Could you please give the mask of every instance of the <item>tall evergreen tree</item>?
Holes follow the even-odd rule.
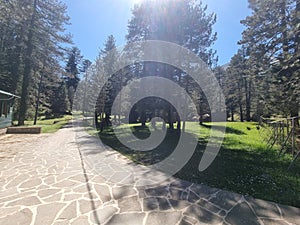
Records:
[[[197,1],[189,0],[185,1],[177,0],[167,0],[163,1],[146,1],[138,5],[137,4],[133,10],[133,15],[128,25],[128,33],[126,37],[128,42],[131,42],[147,40],[160,40],[172,42],[178,44],[187,48],[200,56],[201,59],[209,65],[212,65],[214,60],[216,60],[215,53],[211,48],[211,46],[216,40],[217,34],[213,32],[212,27],[216,21],[216,14],[206,14],[207,6],[203,6],[201,1]]]
[[[111,108],[114,100],[117,94],[120,89],[120,80],[117,74],[115,74],[116,64],[117,62],[118,52],[116,49],[116,41],[113,35],[109,35],[104,45],[104,46],[103,50],[100,50],[99,58],[98,59],[99,63],[101,63],[102,71],[99,71],[99,73],[103,73],[109,76],[109,78],[98,100],[97,115],[99,114],[104,113],[106,118],[107,123],[109,123],[110,118],[111,114]],[[98,116],[95,118],[97,119],[99,117]]]
[[[64,115],[67,111],[69,108],[69,102],[68,100],[66,84],[65,84],[64,80],[61,80],[58,84],[52,87],[49,94],[50,112],[52,116],[56,116]]]
[[[64,51],[60,44],[70,42],[69,36],[64,34],[65,26],[68,22],[68,18],[66,15],[66,6],[56,0],[26,0],[22,1],[17,0],[1,1],[0,6],[1,10],[0,15],[1,22],[0,27],[1,31],[0,76],[0,88],[21,95],[18,113],[19,111],[18,124],[23,125],[26,117],[28,108],[33,102],[33,95],[37,80],[35,76],[42,68],[46,69],[50,67],[54,68],[53,65],[57,68],[59,57],[62,57]],[[54,74],[58,70],[53,70]]]
[[[299,86],[299,16],[299,1],[295,0],[277,0],[279,1],[267,0],[262,1],[254,0],[249,0],[249,6],[254,13],[241,22],[248,28],[243,33],[243,38],[240,43],[248,47],[250,58],[263,63],[263,73],[268,81],[270,76],[272,77],[272,83],[269,87],[270,100],[276,100],[270,103],[278,106],[281,109],[288,109],[290,116],[298,116],[299,106],[299,93],[297,90]],[[285,113],[281,110],[276,112],[279,113]]]
[[[13,93],[16,93],[20,78],[21,68],[21,63],[22,55],[24,48],[26,21],[26,17],[28,14],[22,6],[26,5],[26,1],[23,2],[15,0],[9,1],[0,1],[0,42],[1,40],[0,49],[0,89]]]
[[[128,43],[147,40],[159,40],[172,42],[187,48],[192,51],[211,67],[216,60],[215,53],[211,48],[211,46],[216,39],[216,33],[212,32],[212,27],[216,21],[216,17],[215,14],[206,14],[207,7],[202,5],[202,1],[197,1],[189,0],[185,1],[175,0],[167,0],[165,1],[146,1],[136,6],[133,10],[133,15],[128,25],[128,35],[126,36]],[[158,74],[159,76],[163,76],[176,82],[187,90],[194,88],[197,88],[187,74],[186,74],[174,67],[151,62],[144,62],[133,66],[134,72],[139,77],[146,76],[152,74]],[[170,128],[173,129],[173,122],[172,118],[174,113],[172,107],[169,107],[167,114]],[[200,108],[204,108],[203,104]],[[201,94],[200,90],[198,93]]]
[[[85,113],[88,108],[89,100],[90,100],[88,95],[87,97],[88,88],[89,90],[90,86],[89,82],[90,82],[89,72],[88,70],[92,63],[90,60],[84,59],[82,65],[82,69],[81,71],[83,74],[84,90],[82,102],[82,112],[84,116],[85,114]]]
[[[245,109],[246,101],[246,91],[244,87],[246,87],[246,73],[245,75],[246,69],[246,60],[241,50],[239,50],[238,53],[233,56],[229,65],[226,71],[225,82],[224,92],[226,97],[226,102],[227,108],[230,112],[232,121],[234,118],[233,113],[238,112],[240,119],[241,122],[243,122],[245,117],[244,113]]]
[[[66,72],[66,78],[65,76],[68,93],[68,97],[71,111],[72,111],[73,101],[74,97],[78,84],[80,80],[79,76],[80,72],[80,68],[82,61],[83,56],[82,56],[80,51],[77,47],[73,47],[68,51],[67,56],[67,62],[65,70]]]

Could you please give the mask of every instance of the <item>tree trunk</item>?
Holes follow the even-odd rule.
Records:
[[[35,109],[34,122],[33,124],[36,125],[37,121],[38,114],[39,104],[41,91],[43,80],[44,74],[43,70],[44,72],[44,65],[42,71],[40,78],[39,86],[38,87],[38,91],[36,103]]]
[[[181,129],[181,120],[179,118],[177,121],[177,130],[180,131]]]
[[[141,114],[141,119],[140,117],[141,121],[141,125],[142,127],[146,126],[146,113],[143,111]]]
[[[298,53],[298,59],[299,61],[300,47],[300,30],[298,29],[296,30],[295,39],[295,51],[297,55]],[[298,117],[299,115],[299,102],[297,101],[299,98],[297,100],[297,97],[294,97],[293,101],[295,99],[293,107],[291,111],[291,116],[294,117],[292,116]],[[300,1],[296,1],[296,24],[300,24]],[[299,119],[296,119],[294,124],[296,128],[299,128]]]
[[[162,129],[162,130],[166,130],[166,125],[165,120],[163,120]]]
[[[201,113],[199,117],[199,124],[202,125],[203,125],[203,114]]]
[[[184,134],[185,131],[186,123],[185,119],[182,124],[182,131]]]
[[[12,63],[11,72],[13,77],[16,79],[13,84],[12,89],[12,93],[16,93],[20,76],[20,71],[21,57],[21,53],[22,49],[21,45],[17,45],[15,53],[16,53],[16,57],[14,57],[14,59]],[[20,42],[21,44],[21,41]]]
[[[120,81],[119,91],[120,95],[119,104],[118,121],[119,126],[121,123],[122,106],[122,92],[121,92],[123,85],[123,73],[125,73],[124,69],[122,69],[120,75],[121,76]]]
[[[295,104],[293,105],[292,105],[290,113],[291,115],[291,117],[299,117],[299,107],[297,101],[298,100],[294,98],[296,97],[292,98],[295,100]],[[299,126],[299,119],[300,118],[294,120],[294,125],[297,129]]]
[[[239,103],[240,115],[240,121],[243,122],[244,122],[243,114],[243,110],[242,105],[243,104]]]
[[[33,35],[36,15],[37,3],[38,0],[34,0],[33,11],[31,18],[31,20],[29,26],[28,38],[26,42],[26,57],[24,61],[25,66],[24,67],[24,68],[21,97],[20,104],[19,116],[18,121],[18,125],[24,125],[25,117],[27,112],[28,106],[28,104],[29,92],[28,92],[31,74],[32,66],[32,62],[33,42]]]
[[[200,97],[199,104],[199,124],[202,125],[203,125],[203,114],[202,101]]]
[[[107,113],[106,112],[104,120],[105,122],[106,127],[107,126],[111,126],[111,115]]]
[[[170,106],[168,115],[169,129],[172,130],[174,129],[173,118],[173,114],[172,116],[173,112],[171,107],[173,106]]]
[[[98,128],[99,128],[98,114],[95,110],[94,116],[95,114],[94,122],[95,120],[95,127]]]
[[[295,38],[295,53],[298,54],[298,58],[299,60],[300,46],[300,29],[296,29]],[[300,24],[300,1],[296,1],[296,24]]]
[[[242,90],[242,85],[239,81],[238,84],[238,102],[240,114],[240,121],[243,122],[244,122],[243,114],[242,99],[242,93],[243,95]]]
[[[86,105],[88,100],[86,99],[87,91],[87,90],[88,74],[86,70],[85,75],[85,80],[84,95],[82,105],[82,113],[84,118],[86,113],[85,109],[87,108],[86,106],[88,105]]]
[[[248,122],[251,121],[251,81],[249,81],[245,80],[245,84],[246,100],[246,119]]]

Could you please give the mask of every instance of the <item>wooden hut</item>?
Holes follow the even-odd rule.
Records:
[[[17,98],[21,98],[20,97],[10,93],[0,90],[0,129],[3,128],[5,128],[11,126],[12,122],[12,117],[14,100]]]

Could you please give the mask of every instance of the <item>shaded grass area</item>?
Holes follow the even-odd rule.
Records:
[[[91,119],[85,119],[83,120],[81,125],[83,126],[86,132],[90,135],[94,136],[98,136],[98,130],[94,127],[93,118],[89,118]],[[76,117],[78,118],[82,118],[82,116],[80,115],[78,116]]]
[[[226,134],[219,153],[213,163],[205,171],[201,172],[197,169],[206,146],[211,129],[213,129],[217,132],[225,127],[225,123],[207,123],[203,126],[199,126],[197,123],[189,122],[187,125],[186,130],[189,135],[197,135],[198,139],[198,144],[193,155],[189,161],[175,176],[176,177],[196,183],[203,183],[211,186],[262,199],[278,202],[278,203],[300,207],[300,160],[297,161],[290,171],[286,171],[292,159],[290,155],[278,156],[278,150],[275,146],[273,149],[268,149],[266,144],[262,139],[260,131],[256,127],[256,123],[240,122],[227,123]],[[148,165],[156,163],[168,157],[176,147],[181,132],[168,130],[164,141],[156,148],[150,151],[144,152],[134,151],[122,145],[111,128],[106,128],[99,136],[103,143],[110,146],[137,163]],[[135,136],[142,139],[148,137],[151,130],[147,127],[142,127],[134,125],[121,125],[130,127]],[[126,137],[127,133],[120,133]]]
[[[72,118],[72,116],[70,115],[65,115],[65,116],[58,118],[49,119],[41,118],[38,121],[37,119],[37,123],[35,126],[43,127],[42,128],[42,133],[53,133],[60,129],[68,123]],[[25,126],[33,126],[33,121],[25,121]]]

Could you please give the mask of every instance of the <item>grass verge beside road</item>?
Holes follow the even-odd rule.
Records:
[[[68,124],[72,117],[71,115],[65,115],[65,116],[58,118],[48,119],[42,118],[38,120],[37,119],[37,123],[35,126],[43,127],[42,128],[42,133],[53,133],[60,129],[65,125]],[[31,121],[27,120],[26,122],[25,120],[25,126],[33,126],[33,121]],[[17,123],[16,121],[15,123]]]
[[[272,201],[293,206],[300,207],[300,160],[297,161],[290,171],[286,171],[292,159],[290,155],[278,156],[278,148],[269,149],[266,143],[262,138],[261,130],[258,130],[255,123],[246,122],[242,123],[238,122],[233,122],[227,123],[226,134],[219,153],[214,161],[203,173],[198,170],[198,166],[206,146],[211,128],[218,130],[225,123],[207,123],[203,126],[199,126],[196,122],[187,122],[186,132],[190,135],[197,135],[198,139],[198,144],[193,155],[189,161],[175,176],[182,179],[197,183],[201,183],[226,190],[258,198]],[[107,145],[118,151],[137,163],[148,165],[156,163],[169,156],[176,147],[180,133],[176,131],[168,131],[164,140],[158,147],[150,151],[144,152],[134,151],[122,145],[116,137],[112,128],[105,128],[103,132],[99,134],[100,139]],[[149,136],[150,132],[149,127],[142,127],[134,125],[121,125],[124,126],[130,126],[134,134],[140,138],[145,138]],[[128,135],[125,132],[120,135]]]

